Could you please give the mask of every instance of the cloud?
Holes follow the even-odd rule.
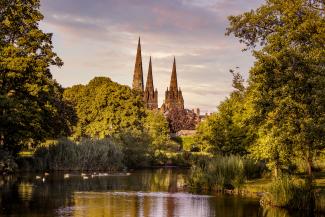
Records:
[[[207,110],[215,110],[216,105],[228,95],[231,90],[231,76],[228,69],[239,66],[242,71],[247,72],[254,60],[249,53],[241,53],[241,46],[236,39],[224,35],[228,15],[241,13],[251,9],[261,4],[262,0],[166,0],[162,1],[148,0],[43,0],[41,10],[46,17],[41,26],[45,31],[54,33],[54,42],[55,50],[66,63],[61,69],[53,68],[52,71],[55,78],[66,87],[78,83],[86,83],[95,76],[108,76],[122,84],[131,84],[138,35],[141,36],[144,72],[146,79],[147,66],[151,55],[153,60],[154,80],[159,92],[159,102],[162,103],[164,92],[169,83],[173,57],[176,55],[179,85],[183,89],[186,107],[201,107]]]

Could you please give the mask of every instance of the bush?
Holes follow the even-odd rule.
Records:
[[[150,136],[146,133],[140,131],[134,130],[130,131],[126,131],[122,133],[116,134],[114,137],[114,141],[122,148],[121,150],[123,154],[123,163],[126,167],[131,168],[137,168],[149,166],[149,155],[151,154],[150,145]]]
[[[265,162],[261,161],[257,161],[250,158],[244,158],[243,160],[245,173],[245,177],[248,179],[254,179],[261,178],[267,170],[267,166],[266,166]]]
[[[123,167],[123,154],[121,148],[115,143],[110,139],[94,140],[86,139],[88,140],[83,140],[78,144],[66,139],[63,139],[50,145],[47,147],[43,146],[36,149],[34,157],[34,164],[37,170],[81,170],[79,171],[88,170],[101,170],[110,171],[117,170]]]
[[[313,210],[315,206],[315,196],[312,189],[312,186],[308,185],[305,181],[296,179],[288,176],[284,176],[274,180],[268,189],[268,190],[261,199],[261,204],[273,206],[278,207],[283,207],[293,209],[298,209]]]

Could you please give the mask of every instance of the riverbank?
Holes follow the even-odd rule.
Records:
[[[260,200],[262,199],[265,194],[268,194],[268,190],[269,190],[272,184],[272,178],[270,177],[266,177],[268,178],[263,178],[251,180],[246,181],[243,185],[239,190],[230,190],[226,189],[222,191],[223,193],[233,195],[238,195],[244,197],[249,197],[256,198]],[[313,192],[315,196],[315,211],[321,213],[325,213],[325,172],[323,171],[324,172],[319,172],[315,173],[314,186],[314,190]],[[263,201],[261,201],[261,205],[264,206],[268,206],[271,204],[263,204]],[[217,191],[214,193],[218,193],[221,191]]]

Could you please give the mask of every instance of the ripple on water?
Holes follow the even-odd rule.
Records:
[[[215,196],[209,195],[199,195],[181,192],[174,193],[164,192],[121,192],[115,191],[113,192],[75,192],[75,194],[80,194],[86,196],[86,197],[89,196],[89,197],[101,195],[116,196],[128,196],[147,197],[152,197],[163,198],[167,197],[176,198],[194,198],[192,199],[199,198],[210,198]]]
[[[214,197],[207,195],[198,195],[187,193],[150,192],[129,192],[116,191],[112,192],[74,192],[74,206],[66,207],[61,207],[57,212],[58,215],[63,217],[72,216],[89,216],[98,217],[108,216],[120,217],[124,216],[155,217],[171,216],[186,217],[204,217],[215,216],[215,211],[210,209],[209,208],[209,201]]]

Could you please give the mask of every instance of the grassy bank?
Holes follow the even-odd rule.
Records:
[[[311,185],[304,175],[294,174],[296,175],[283,175],[275,180],[262,162],[256,162],[250,159],[237,156],[219,156],[199,162],[192,166],[190,179],[188,181],[188,186],[193,191],[222,192],[232,194],[238,194],[247,197],[255,197],[260,198],[262,205],[266,206],[279,207],[293,209],[314,210],[320,212],[325,212],[325,172],[318,172],[314,174],[315,178]]]

